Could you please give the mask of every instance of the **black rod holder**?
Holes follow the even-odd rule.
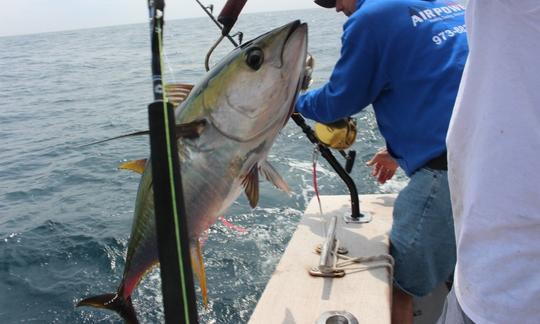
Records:
[[[358,220],[363,216],[360,212],[358,193],[354,181],[335,158],[330,150],[317,139],[314,132],[306,123],[304,118],[299,113],[294,113],[291,117],[294,121],[304,132],[309,140],[314,144],[316,144],[321,154],[327,161],[345,183],[349,190],[351,201],[351,216],[352,220]]]

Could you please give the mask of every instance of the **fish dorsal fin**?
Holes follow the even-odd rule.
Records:
[[[242,182],[244,189],[246,195],[252,208],[256,207],[259,197],[259,183],[258,168],[257,163],[243,179]]]
[[[289,194],[291,193],[291,192],[290,188],[286,182],[276,170],[270,165],[268,161],[263,161],[260,166],[259,169],[261,174],[270,182],[275,186],[281,190]]]
[[[176,83],[178,84],[166,84],[165,89],[169,102],[171,102],[175,108],[181,104],[189,95],[194,85],[188,84]]]
[[[144,172],[147,161],[147,159],[142,159],[138,160],[134,160],[125,162],[121,164],[120,164],[118,168],[121,169],[130,170],[141,174]]]

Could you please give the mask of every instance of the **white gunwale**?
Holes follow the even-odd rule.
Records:
[[[389,253],[389,232],[392,222],[392,209],[396,194],[360,195],[360,208],[362,213],[371,215],[374,219],[368,224],[346,224],[343,219],[343,215],[350,215],[350,196],[321,196],[323,216],[319,213],[319,206],[316,198],[312,199],[307,208],[276,269],[267,285],[249,322],[250,324],[291,323],[315,323],[322,313],[329,311],[346,311],[354,315],[360,323],[390,323],[391,287],[390,271],[386,268],[379,268],[348,274],[342,278],[323,278],[310,276],[308,270],[319,263],[319,255],[314,252],[316,246],[323,243],[325,238],[325,221],[334,215],[338,215],[338,224],[336,234],[341,246],[345,246],[349,251],[349,256],[371,256]]]

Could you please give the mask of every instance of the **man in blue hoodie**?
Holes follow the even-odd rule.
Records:
[[[335,8],[349,17],[343,28],[341,55],[335,66],[329,81],[322,87],[305,93],[298,98],[295,110],[307,118],[324,123],[329,123],[354,115],[369,105],[373,106],[380,131],[386,142],[386,148],[377,153],[367,164],[373,166],[373,174],[382,183],[391,178],[399,165],[410,178],[408,185],[399,193],[394,206],[390,251],[396,262],[395,267],[392,318],[393,323],[412,323],[413,315],[412,296],[426,296],[437,286],[451,278],[455,264],[455,239],[447,175],[445,139],[468,50],[464,18],[465,7],[457,2],[437,0],[314,0],[318,4],[327,8]]]

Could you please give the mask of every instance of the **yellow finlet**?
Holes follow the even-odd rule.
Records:
[[[147,159],[142,159],[138,160],[134,160],[126,162],[120,164],[118,168],[120,169],[124,169],[133,171],[138,173],[141,174],[144,172],[146,163],[147,163]]]
[[[204,264],[200,242],[197,240],[196,246],[191,245],[190,252],[191,260],[193,272],[194,272],[198,279],[201,290],[202,295],[203,303],[206,309],[208,306],[208,297],[206,277]]]
[[[175,108],[178,106],[187,98],[191,91],[194,86],[191,84],[184,84],[178,83],[180,84],[167,84],[165,85],[165,89],[169,102],[171,102]]]

